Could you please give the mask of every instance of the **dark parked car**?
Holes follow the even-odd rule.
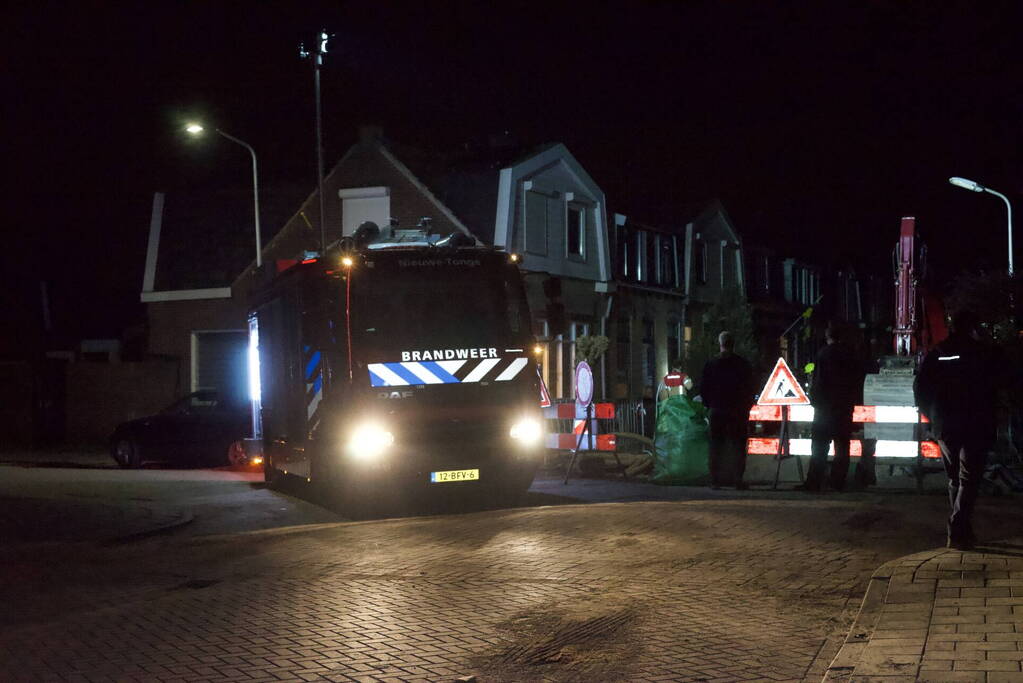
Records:
[[[251,420],[249,403],[224,400],[214,391],[198,391],[183,397],[155,415],[123,423],[116,428],[110,440],[111,455],[122,468],[138,468],[145,462],[160,461],[177,465],[212,466],[245,464],[245,456],[238,442],[251,433]]]

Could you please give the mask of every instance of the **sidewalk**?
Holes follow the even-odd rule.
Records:
[[[968,681],[979,683],[1023,683],[1023,536],[1004,543],[983,544],[974,551],[964,552],[943,549],[918,553],[885,564],[873,574],[859,614],[842,648],[829,667],[824,680],[848,682]]]
[[[192,511],[176,506],[164,505],[147,501],[106,499],[92,500],[82,495],[57,489],[41,495],[39,491],[25,491],[12,484],[0,492],[0,545],[32,543],[83,542],[117,543],[143,537],[192,522]],[[109,454],[97,449],[82,449],[0,451],[0,472],[6,467],[96,469],[118,469]]]
[[[0,497],[0,546],[15,543],[96,542],[113,544],[130,541],[184,525],[192,521],[192,514],[189,510],[177,507],[136,502],[101,502],[79,501],[57,498]]]
[[[104,449],[94,446],[90,447],[62,447],[58,448],[33,450],[29,449],[7,450],[0,451],[0,464],[5,464],[28,467],[62,467],[100,469],[114,469],[118,467],[111,455]]]

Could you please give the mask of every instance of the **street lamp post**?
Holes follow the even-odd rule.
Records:
[[[252,168],[254,203],[254,224],[256,248],[256,264],[257,268],[262,266],[261,248],[259,197],[257,158],[254,149],[247,143],[219,129],[213,129],[221,136],[244,147],[249,151],[252,161]],[[204,130],[203,126],[195,123],[191,123],[186,126],[186,131],[193,135],[200,135]]]
[[[1014,274],[1013,257],[1013,244],[1012,213],[1011,204],[1005,195],[980,184],[974,181],[959,177],[950,177],[949,182],[954,185],[975,192],[986,192],[994,195],[1002,199],[1005,203],[1007,208],[1008,224],[1008,273],[1011,278]]]

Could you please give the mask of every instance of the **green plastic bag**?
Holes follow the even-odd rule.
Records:
[[[655,438],[655,461],[652,479],[655,483],[673,485],[689,485],[706,483],[709,479],[708,458],[708,433],[707,414],[704,405],[685,396],[672,396],[658,404]]]

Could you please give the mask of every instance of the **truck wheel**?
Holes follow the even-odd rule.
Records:
[[[120,467],[134,469],[141,467],[141,453],[137,441],[129,437],[121,437],[115,440],[112,449],[112,456]]]
[[[264,455],[263,473],[264,471],[264,480],[268,487],[272,488],[276,488],[280,485],[283,474],[272,465],[272,458]]]
[[[235,467],[247,465],[248,459],[241,441],[233,441],[227,448],[227,461],[229,465]]]

